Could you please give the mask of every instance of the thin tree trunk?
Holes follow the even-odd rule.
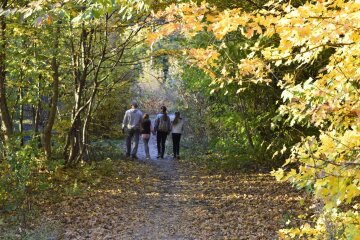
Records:
[[[86,106],[81,106],[82,98],[84,87],[84,82],[80,80],[81,81],[77,81],[78,84],[77,89],[75,92],[75,106],[73,107],[72,116],[72,122],[67,138],[66,145],[64,149],[64,154],[66,161],[66,165],[73,165],[75,162],[75,160],[78,155],[80,150],[81,138],[81,128],[82,124],[81,115],[84,110]]]
[[[58,55],[59,43],[59,39],[60,29],[59,24],[56,28],[56,32],[54,38],[54,43],[53,50],[54,52],[51,65],[53,73],[52,74],[53,81],[52,86],[52,95],[50,103],[50,109],[48,115],[48,119],[46,123],[44,128],[43,139],[43,146],[47,160],[50,160],[52,155],[51,143],[52,131],[56,116],[57,111],[57,107],[59,96],[59,64],[57,60]]]
[[[248,141],[249,146],[253,149],[254,149],[254,144],[253,144],[251,132],[250,132],[247,120],[245,120],[245,130]]]
[[[42,86],[41,84],[42,80],[42,76],[40,74],[37,87],[38,89],[38,94],[37,98],[38,98],[36,105],[33,105],[32,108],[32,115],[33,139],[37,138],[38,148],[40,148],[42,147],[41,139],[41,136],[39,136],[41,120],[42,105],[41,102],[41,90]]]
[[[6,55],[5,50],[6,52],[6,21],[4,16],[0,16],[0,110],[1,126],[3,133],[5,144],[13,134],[13,126],[12,122],[7,103],[6,90],[6,67],[5,63]],[[7,4],[7,0],[2,1],[1,9],[5,9]]]
[[[81,147],[79,153],[77,157],[76,162],[79,162],[83,156],[86,150],[88,142],[87,133],[88,127],[88,123],[90,119],[92,112],[94,100],[97,92],[98,88],[97,84],[95,84],[92,94],[89,100],[90,101],[89,105],[88,110],[85,117],[82,129]]]
[[[100,79],[99,78],[99,74],[102,64],[107,60],[106,55],[108,39],[107,22],[106,25],[105,37],[103,43],[102,53],[99,60],[95,65],[96,53],[92,51],[94,42],[96,42],[95,29],[88,31],[83,27],[80,42],[80,49],[75,49],[74,41],[71,41],[73,76],[74,76],[76,89],[75,94],[75,103],[72,112],[72,124],[67,136],[66,143],[63,154],[66,160],[66,165],[69,166],[77,164],[82,159],[85,152],[87,152],[88,142],[88,137],[87,133],[89,123],[91,119],[94,108],[94,103],[99,87],[110,75],[110,72]],[[140,27],[138,30],[131,33],[121,46],[121,48],[117,55],[117,59],[112,63],[110,68],[113,68],[118,65],[122,57],[127,46],[136,33],[140,32]],[[90,93],[89,83],[92,83],[94,87]],[[92,79],[89,79],[89,76],[94,70]],[[106,16],[106,21],[109,21],[109,16]],[[93,64],[93,68],[89,68],[91,64]],[[91,94],[88,97],[87,94]]]
[[[32,125],[34,134],[33,135],[34,137],[38,135],[39,131],[40,115],[40,107],[41,109],[40,100],[35,107],[35,105],[32,106]]]
[[[41,106],[41,98],[42,76],[41,73],[38,77],[37,88],[37,101],[36,105],[32,105],[32,120],[33,134],[33,138],[39,138],[39,128],[40,122]],[[36,44],[37,43],[33,42],[33,48],[35,49],[34,54],[34,56],[35,60],[37,57]],[[40,138],[39,145],[41,145],[41,140]]]
[[[38,91],[38,98],[39,98],[36,104],[32,106],[32,122],[33,126],[34,136],[37,136],[39,132],[41,109],[42,109],[41,104],[41,97],[40,93],[41,85],[41,77],[40,75],[38,86],[37,86],[39,90]]]
[[[19,101],[20,105],[19,120],[19,131],[21,139],[21,141],[20,145],[23,146],[24,144],[24,135],[23,137],[24,129],[23,124],[24,116],[24,112],[23,95],[23,91],[21,87],[19,89]]]
[[[101,81],[98,80],[100,71],[100,69],[105,59],[106,55],[107,46],[108,40],[108,15],[106,15],[106,21],[104,39],[104,43],[102,48],[101,55],[100,59],[96,67],[94,65],[94,69],[96,69],[94,73],[93,82],[94,84],[92,92],[90,97],[88,101],[89,103],[88,110],[84,119],[84,121],[82,131],[82,142],[81,147],[78,158],[77,159],[77,163],[82,158],[85,152],[88,152],[88,147],[87,147],[89,142],[88,139],[88,124],[91,118],[93,109],[93,106],[100,83],[106,79],[106,77],[100,80]],[[92,36],[91,34],[90,42],[89,46],[91,47]],[[89,50],[89,55],[90,53],[90,48]],[[94,33],[93,31],[92,34]],[[95,37],[96,39],[96,34]]]
[[[240,106],[240,112],[242,113],[244,121],[245,132],[248,142],[249,146],[253,149],[254,149],[254,145],[253,143],[251,131],[250,131],[248,123],[245,105],[242,99],[240,99],[240,103],[239,108]]]
[[[91,46],[89,40],[89,45],[87,45],[87,41],[89,34],[83,24],[80,42],[81,55],[80,60],[76,53],[72,43],[73,59],[73,63],[75,83],[76,88],[75,93],[75,104],[73,108],[72,115],[72,123],[67,138],[66,144],[64,150],[64,154],[66,161],[66,165],[73,165],[77,163],[78,159],[82,146],[82,136],[81,131],[83,124],[81,114],[85,109],[89,103],[83,103],[83,99],[85,92],[85,84],[88,73],[88,67],[90,63],[89,53]],[[78,68],[81,67],[81,69]]]

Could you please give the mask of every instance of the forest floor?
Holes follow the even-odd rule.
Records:
[[[221,172],[214,172],[184,160],[174,160],[169,157],[162,159],[156,159],[155,149],[155,139],[153,135],[150,142],[153,160],[144,160],[143,147],[141,143],[139,150],[139,160],[129,160],[107,161],[97,169],[89,169],[88,176],[84,176],[75,170],[69,179],[78,179],[72,186],[68,194],[59,201],[50,200],[39,204],[42,208],[40,218],[32,223],[36,231],[29,233],[25,239],[275,239],[278,229],[288,227],[286,223],[291,218],[305,211],[304,196],[303,192],[297,192],[287,184],[277,182],[268,174],[249,174],[243,173],[233,174]],[[59,178],[64,179],[64,173],[60,173]]]
[[[240,174],[216,173],[182,160],[174,160],[169,157],[164,159],[114,161],[110,171],[99,178],[98,183],[92,190],[78,196],[69,197],[54,205],[49,206],[44,214],[46,222],[58,222],[60,231],[51,239],[274,239],[278,229],[285,227],[285,223],[291,218],[304,211],[303,197],[301,193],[294,191],[289,185],[276,182],[274,178],[266,174]],[[154,137],[151,138],[151,148],[155,149]],[[139,157],[143,158],[143,149],[140,145]],[[152,157],[156,156],[152,151]]]

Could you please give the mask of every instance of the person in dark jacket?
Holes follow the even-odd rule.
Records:
[[[171,124],[170,119],[167,113],[167,109],[164,105],[161,108],[161,113],[157,115],[157,117],[155,121],[155,125],[154,129],[157,135],[157,139],[158,157],[156,158],[164,158],[165,149],[165,145],[167,137],[167,136],[171,131]]]
[[[143,140],[146,157],[146,159],[150,159],[149,145],[150,135],[152,131],[152,128],[151,121],[149,118],[149,114],[144,113],[143,120],[141,126],[142,127],[141,134]]]

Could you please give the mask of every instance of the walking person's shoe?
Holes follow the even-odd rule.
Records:
[[[146,160],[150,160],[151,159],[149,154],[147,157],[146,155]]]
[[[136,155],[132,155],[131,158],[133,160],[137,160],[138,159]]]

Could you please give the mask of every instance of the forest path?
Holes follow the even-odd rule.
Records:
[[[102,170],[102,176],[96,180],[97,185],[83,195],[70,198],[56,205],[52,213],[55,219],[60,220],[63,230],[60,239],[275,239],[277,230],[284,226],[289,217],[297,214],[302,210],[300,204],[302,197],[286,184],[276,182],[274,178],[267,174],[241,174],[215,173],[184,160],[175,160],[171,157],[171,134],[168,138],[167,155],[164,159],[157,159],[156,135],[152,135],[149,143],[151,159],[145,161],[145,153],[142,139],[140,139],[138,151],[138,160],[126,160],[112,161],[108,167]],[[119,147],[126,148],[123,142]]]
[[[53,207],[52,213],[55,219],[60,220],[63,229],[60,239],[272,239],[276,238],[276,231],[284,225],[290,215],[295,215],[301,211],[300,202],[302,198],[287,185],[278,183],[270,176],[266,174],[228,174],[212,173],[207,170],[191,164],[185,160],[161,159],[146,160],[140,159],[135,161],[125,160],[114,161],[110,171],[99,180],[100,184],[84,195],[73,197],[62,202]]]

